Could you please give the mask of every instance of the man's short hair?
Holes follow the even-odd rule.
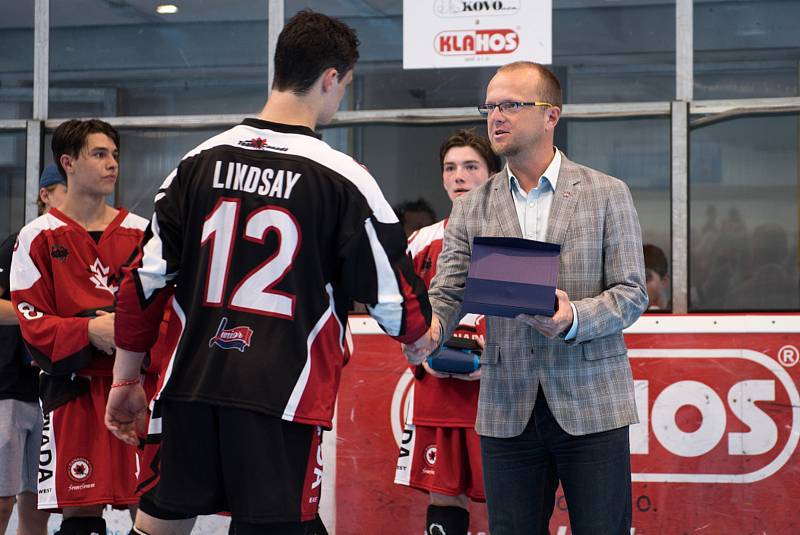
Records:
[[[447,138],[442,144],[440,148],[440,169],[444,171],[444,159],[448,151],[455,147],[471,147],[479,154],[486,164],[491,176],[500,171],[502,164],[500,157],[496,155],[492,149],[488,139],[477,134],[474,128],[459,130]]]
[[[310,10],[302,10],[293,16],[286,24],[280,34],[277,42],[274,63],[273,89],[281,91],[291,91],[298,94],[305,94],[327,68],[336,68],[340,80],[353,68],[359,57],[358,49],[359,43],[355,30],[341,21]]]
[[[74,158],[78,157],[81,151],[85,147],[88,136],[93,133],[99,133],[107,135],[115,144],[118,150],[120,146],[120,139],[118,131],[111,125],[98,119],[80,120],[73,119],[65,122],[58,126],[53,135],[51,144],[54,160],[62,176],[68,177],[60,161],[61,155],[66,154]]]
[[[668,274],[668,262],[665,254],[663,250],[657,246],[652,244],[644,244],[643,249],[645,268],[653,271],[659,275],[662,279]]]
[[[522,69],[532,69],[538,72],[540,76],[541,84],[538,89],[539,93],[537,98],[547,102],[562,110],[563,104],[563,96],[560,82],[554,73],[546,67],[538,63],[527,61],[519,61],[510,63],[499,68],[497,72]]]

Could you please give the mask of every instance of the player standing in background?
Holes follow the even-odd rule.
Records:
[[[142,498],[134,529],[150,535],[190,533],[196,515],[230,510],[235,534],[303,534],[318,511],[322,478],[321,432],[331,424],[341,371],[345,361],[347,311],[353,299],[367,304],[368,310],[388,334],[408,344],[425,334],[431,316],[424,285],[413,271],[401,225],[372,176],[350,157],[327,146],[313,129],[331,120],[351,80],[358,55],[356,32],[339,20],[303,10],[287,22],[277,41],[273,90],[260,115],[206,141],[186,155],[155,196],[155,211],[140,255],[125,272],[117,300],[115,381],[130,385],[113,391],[107,407],[106,424],[122,439],[135,444],[138,426],[144,421],[146,398],[136,378],[144,352],[154,344],[167,299],[172,296],[172,312],[179,320],[182,331],[157,398],[161,416],[160,479]]]
[[[40,509],[62,509],[63,515],[59,535],[81,535],[106,532],[102,511],[107,504],[119,507],[134,506],[137,500],[134,494],[137,466],[136,449],[117,441],[103,426],[105,402],[112,385],[114,319],[113,306],[122,266],[138,248],[147,222],[143,218],[106,204],[105,198],[113,193],[119,170],[119,134],[110,124],[97,120],[70,120],[60,125],[53,134],[52,146],[54,158],[69,187],[63,204],[31,222],[20,231],[13,257],[10,281],[12,302],[17,312],[23,337],[32,357],[44,373],[40,381],[40,394],[44,416],[44,424],[39,471],[38,504]]]
[[[0,535],[5,534],[16,499],[18,505],[19,535],[46,535],[49,513],[37,509],[37,486],[39,454],[43,422],[41,410],[38,400],[38,381],[39,369],[32,365],[24,347],[15,310],[10,300],[10,271],[14,245],[18,236],[14,232],[0,246]],[[37,203],[40,215],[47,212],[51,207],[60,207],[66,195],[66,182],[55,164],[49,164],[43,171],[40,179]]]
[[[436,372],[423,362],[424,371],[416,374],[403,436],[403,444],[397,464],[395,482],[425,491],[430,494],[430,504],[427,511],[426,532],[433,534],[437,524],[449,535],[466,535],[469,526],[468,497],[476,501],[485,501],[481,468],[479,438],[473,429],[477,410],[480,370],[466,375],[450,375]],[[452,201],[484,183],[501,168],[500,158],[492,151],[488,140],[465,128],[448,137],[440,147],[440,163],[444,188]],[[410,235],[408,248],[418,273],[428,285],[435,274],[447,220],[444,220],[423,228]],[[482,348],[485,332],[483,316],[467,313],[453,336],[475,339]]]

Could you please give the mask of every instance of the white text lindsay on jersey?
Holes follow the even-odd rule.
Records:
[[[265,196],[289,199],[295,185],[301,177],[301,173],[297,173],[281,169],[277,170],[270,168],[262,168],[236,162],[228,162],[226,176],[223,180],[221,173],[223,161],[216,161],[213,182],[213,189],[224,189],[254,193]]]

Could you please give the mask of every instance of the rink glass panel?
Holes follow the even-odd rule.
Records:
[[[800,19],[800,2],[793,0],[751,0],[730,2],[694,1],[694,98],[707,99],[797,96],[800,92],[800,34],[797,30]]]
[[[246,113],[260,109],[266,97],[267,81],[267,1],[235,0],[186,0],[179,3],[177,14],[161,15],[153,11],[156,3],[135,1],[111,2],[92,0],[50,1],[50,117],[166,115]]]
[[[34,32],[34,1],[0,0],[0,11],[3,15],[0,19],[0,119],[24,119],[32,116],[33,86]]]
[[[798,290],[798,256],[800,176],[798,161],[800,114],[783,114],[768,116],[747,116],[693,128],[690,133],[689,218],[690,310],[695,311],[796,311],[800,309],[800,294]]]
[[[0,131],[0,241],[4,240],[8,235],[19,230],[24,224],[25,173],[26,140],[24,132],[8,131]]]

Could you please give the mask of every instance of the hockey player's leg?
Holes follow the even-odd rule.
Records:
[[[47,535],[47,524],[49,516],[49,512],[37,509],[37,495],[31,492],[24,492],[18,495],[18,512],[19,518],[18,535]]]

